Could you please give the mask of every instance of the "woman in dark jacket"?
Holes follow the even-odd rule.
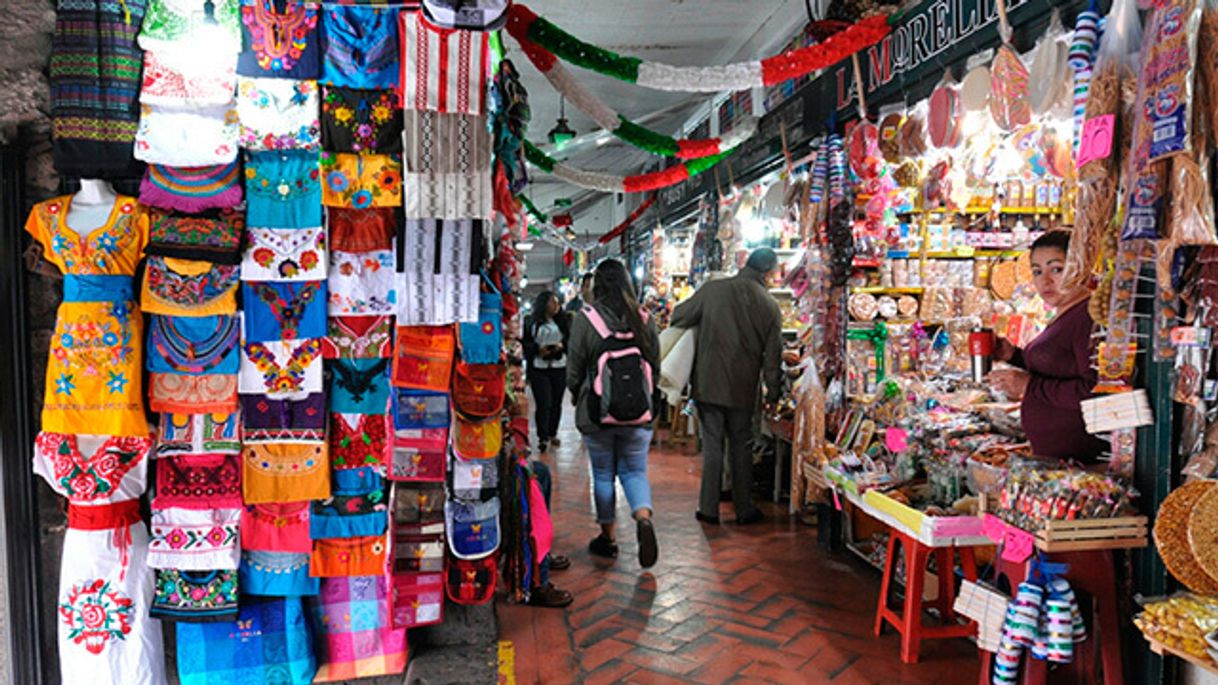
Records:
[[[567,384],[577,401],[577,426],[582,434],[591,462],[597,518],[602,532],[588,545],[591,554],[611,558],[617,557],[618,547],[615,540],[616,478],[620,481],[636,521],[640,564],[645,568],[654,565],[658,556],[658,546],[652,520],[651,492],[647,474],[647,459],[653,431],[651,425],[601,425],[594,421],[590,407],[591,379],[604,345],[601,335],[585,310],[578,314],[572,325],[569,363],[567,369]],[[621,262],[610,259],[602,262],[595,270],[592,308],[609,332],[630,332],[643,358],[651,368],[653,389],[658,383],[660,368],[658,336],[654,322],[645,318],[625,267]]]
[[[560,446],[557,434],[562,412],[562,402],[566,380],[567,344],[570,331],[569,315],[562,311],[559,299],[552,291],[544,291],[535,298],[531,314],[525,319],[523,345],[525,357],[528,364],[528,379],[534,395],[535,409],[535,421],[539,444],[539,452],[546,452],[551,444]]]

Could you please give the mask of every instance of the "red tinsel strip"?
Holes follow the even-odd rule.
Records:
[[[548,72],[552,69],[558,58],[552,53],[536,43],[527,39],[527,35],[521,35],[515,37],[529,59],[541,72]]]
[[[509,228],[514,230],[519,224],[524,238],[526,228],[520,220],[520,208],[519,203],[512,194],[504,173],[501,161],[496,159],[493,180],[493,198],[494,210],[503,215]]]
[[[684,164],[678,164],[662,171],[639,175],[625,177],[623,181],[623,190],[628,193],[659,189],[674,185],[689,178],[688,170]]]
[[[628,216],[628,217],[599,239],[599,243],[606,244],[618,236],[626,232],[637,219],[648,209],[654,204],[656,195],[652,195]]]
[[[822,43],[807,46],[762,60],[762,73],[764,85],[768,86],[801,76],[834,64],[865,48],[882,40],[891,30],[887,15],[874,15],[861,20],[850,27],[834,35]]]
[[[706,139],[678,139],[678,152],[676,156],[681,159],[694,159],[706,157],[717,154],[722,151],[721,146],[721,139],[717,138],[710,138]]]

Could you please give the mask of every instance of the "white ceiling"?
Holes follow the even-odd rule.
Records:
[[[778,49],[807,22],[803,0],[526,0],[532,10],[578,38],[621,54],[683,66],[718,65],[763,57]],[[635,86],[568,64],[567,68],[593,92],[621,114],[662,133],[673,135],[713,96],[707,94],[669,93]],[[627,216],[638,200],[629,197],[620,203],[614,197],[567,185],[534,169],[531,189],[526,191],[543,211],[551,212],[555,198],[572,198],[576,204],[574,230],[581,235],[601,235]],[[591,133],[598,130],[591,120],[569,105],[565,115],[580,137],[559,154],[543,144],[543,149],[577,167],[623,174],[638,173],[653,158],[649,155],[611,139],[598,145]],[[528,91],[532,117],[528,139],[541,146],[559,115],[559,95],[519,50],[519,46],[504,31],[505,45]],[[530,279],[550,279],[562,266],[556,250],[539,243],[527,261]]]

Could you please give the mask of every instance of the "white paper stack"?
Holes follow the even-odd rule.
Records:
[[[1102,396],[1080,402],[1087,431],[1092,434],[1108,433],[1119,429],[1134,428],[1154,424],[1153,416],[1145,390],[1139,390]]]

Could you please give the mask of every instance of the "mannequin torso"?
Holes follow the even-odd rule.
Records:
[[[94,179],[81,179],[81,190],[72,196],[66,219],[66,226],[82,237],[101,226],[106,224],[112,212],[117,196],[112,186],[106,181]]]

